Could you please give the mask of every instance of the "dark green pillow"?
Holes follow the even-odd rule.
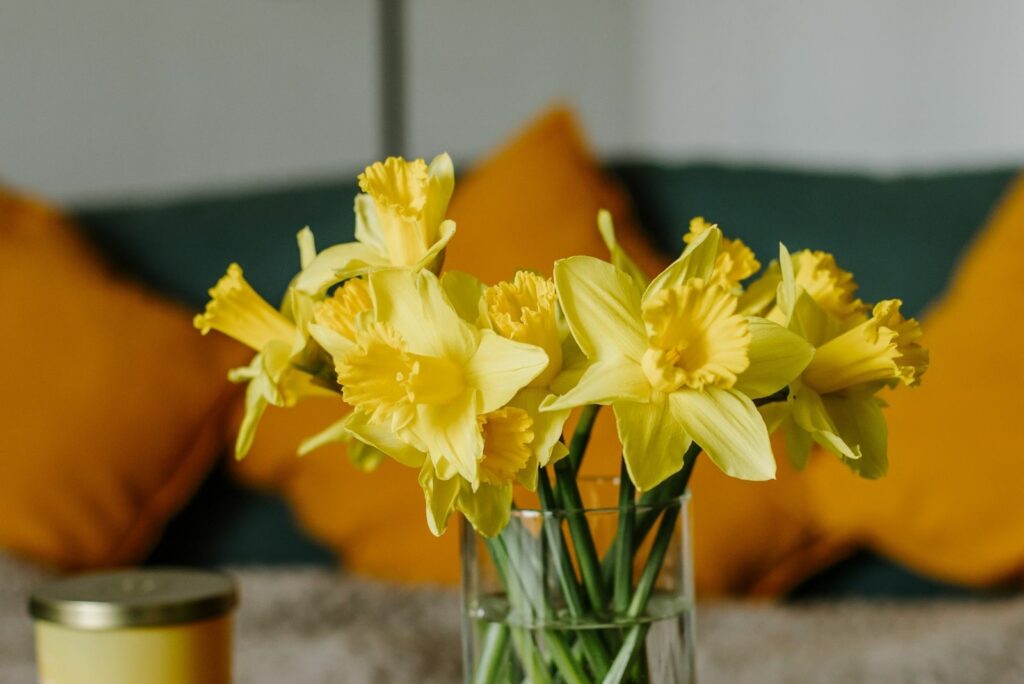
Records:
[[[972,239],[1016,172],[1012,170],[944,173],[887,178],[842,173],[789,171],[710,165],[664,165],[625,163],[613,167],[632,197],[639,220],[664,251],[678,254],[691,217],[699,216],[720,224],[728,235],[742,238],[765,264],[777,257],[780,240],[792,251],[808,247],[833,252],[840,266],[852,271],[861,285],[860,295],[868,301],[897,297],[904,300],[906,312],[916,315],[945,289],[961,252]]]
[[[321,247],[354,239],[353,199],[358,191],[352,175],[343,180],[301,184],[293,187],[248,190],[202,197],[139,204],[102,206],[76,211],[76,217],[87,234],[119,268],[164,294],[200,310],[208,299],[207,292],[232,261],[241,264],[247,280],[271,302],[277,303],[300,264],[295,236],[304,225],[312,228]]]

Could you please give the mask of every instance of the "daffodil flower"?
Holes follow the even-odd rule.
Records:
[[[472,276],[459,272],[446,272],[441,280],[442,286],[464,320],[495,332],[504,338],[539,347],[547,354],[548,362],[543,371],[511,399],[508,406],[524,410],[531,420],[534,437],[531,442],[529,463],[520,472],[519,482],[532,491],[536,489],[538,468],[542,468],[568,454],[560,439],[571,409],[541,412],[540,405],[552,392],[566,391],[582,371],[582,356],[568,330],[559,320],[555,288],[551,280],[529,271],[518,271],[512,279],[487,288]]]
[[[524,479],[524,473],[530,470],[536,471],[532,443],[535,438],[532,420],[529,414],[521,408],[507,406],[478,418],[483,446],[479,464],[480,484],[474,489],[470,483],[460,477],[453,482],[444,483],[435,481],[433,487],[425,486],[424,491],[427,496],[428,524],[433,533],[440,536],[445,530],[452,510],[459,510],[478,532],[488,537],[496,536],[508,523],[512,505],[514,483]],[[430,476],[421,471],[421,485]]]
[[[230,264],[226,273],[209,292],[211,299],[204,312],[194,317],[194,325],[204,335],[215,329],[241,342],[257,352],[249,365],[229,371],[229,379],[235,382],[246,382],[245,412],[235,445],[236,458],[243,458],[251,446],[258,423],[268,405],[291,406],[304,396],[337,395],[319,382],[313,374],[300,369],[301,363],[309,357],[308,341],[303,326],[273,307],[257,293],[245,279],[239,264]],[[288,313],[295,315],[305,304],[289,295]],[[310,236],[300,233],[300,244]]]
[[[654,279],[642,293],[632,277],[610,263],[589,257],[574,257],[557,262],[553,273],[558,296],[572,334],[590,363],[576,385],[562,395],[544,400],[543,410],[560,410],[591,403],[612,405],[629,475],[639,489],[650,489],[681,468],[683,454],[695,439],[718,467],[731,476],[755,480],[774,478],[775,465],[764,423],[751,399],[774,393],[799,375],[814,353],[801,337],[770,321],[737,314],[737,297],[715,277],[722,236],[718,227],[710,227],[695,237],[680,258]]]
[[[838,266],[833,255],[827,252],[804,249],[790,255],[793,283],[810,297],[829,316],[842,321],[862,320],[869,306],[855,296],[857,286],[851,273]],[[760,315],[780,324],[786,325],[786,313],[781,309],[777,300],[778,288],[783,278],[778,261],[773,261],[760,278],[751,283],[746,293],[741,298],[741,307],[751,314]]]
[[[479,465],[479,481],[476,486],[459,475],[441,477],[434,463],[426,453],[402,441],[384,426],[372,424],[355,435],[357,439],[366,440],[374,449],[389,453],[405,465],[419,469],[419,483],[424,493],[427,524],[432,533],[437,536],[444,534],[451,516],[456,510],[461,511],[472,525],[483,535],[493,538],[506,526],[510,515],[514,483],[523,479],[523,472],[529,468],[532,457],[531,444],[534,438],[532,419],[523,409],[507,406],[474,418],[480,440],[480,452],[474,456]]]
[[[332,285],[356,275],[383,268],[428,269],[436,273],[440,272],[446,246],[456,231],[454,222],[444,219],[454,187],[454,171],[451,159],[446,153],[433,158],[429,166],[421,159],[407,161],[399,157],[392,157],[367,167],[357,180],[362,191],[355,199],[355,242],[338,244],[322,251],[298,276],[296,286],[300,291],[313,295],[321,294]]]
[[[760,264],[751,249],[744,244],[741,240],[722,237],[719,252],[716,258],[711,279],[717,281],[725,288],[738,292],[740,288],[740,283],[757,272],[760,268]],[[695,217],[690,221],[688,233],[683,238],[685,244],[690,245],[703,233],[718,226],[708,222],[702,217]]]
[[[766,420],[783,428],[788,455],[799,468],[805,464],[813,441],[842,459],[851,469],[866,478],[878,478],[887,472],[887,428],[876,391],[887,385],[917,386],[928,365],[928,351],[920,344],[921,328],[915,319],[905,319],[900,312],[901,302],[895,299],[881,301],[872,308],[870,318],[863,313],[865,305],[851,296],[856,287],[851,275],[835,266],[834,258],[822,258],[821,253],[802,253],[802,265],[780,245],[781,280],[776,309],[789,327],[816,347],[814,357],[792,387],[787,403],[765,408]],[[811,277],[799,278],[799,268],[807,269],[809,264],[819,264]]]
[[[463,320],[442,290],[438,278],[429,271],[391,270],[372,272],[366,277],[374,307],[372,317],[359,318],[353,345],[335,359],[337,376],[345,401],[354,408],[344,426],[358,438],[397,458],[419,464],[409,450],[394,444],[381,441],[392,436],[412,450],[426,453],[439,480],[446,481],[458,474],[476,490],[482,483],[478,459],[483,450],[483,438],[476,418],[504,407],[515,394],[543,372],[548,363],[547,354],[540,347],[508,340],[489,330],[481,330]]]

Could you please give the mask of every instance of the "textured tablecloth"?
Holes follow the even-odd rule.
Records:
[[[732,603],[701,605],[698,614],[698,668],[701,682],[813,683],[874,682],[887,684],[944,682],[1000,684],[1024,682],[1024,598],[1007,601],[918,603],[842,603],[801,606]],[[236,681],[245,684],[348,682],[394,684],[460,681],[458,597],[442,590],[406,590],[310,569],[242,569],[234,572],[241,584],[242,602],[237,618]],[[31,625],[24,608],[30,588],[47,575],[25,565],[0,556],[0,683],[29,684],[35,681]]]

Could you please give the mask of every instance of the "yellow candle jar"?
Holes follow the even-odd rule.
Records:
[[[31,597],[30,611],[35,620],[37,664],[40,684],[228,684],[231,680],[231,613],[238,600],[234,580],[221,573],[181,569],[144,569],[91,574],[54,582],[38,588]]]

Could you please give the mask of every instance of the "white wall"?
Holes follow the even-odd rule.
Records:
[[[638,0],[633,13],[631,103],[632,148],[653,156],[757,160],[884,170],[1024,161],[1024,1],[1006,0]]]
[[[0,178],[62,200],[114,197],[135,193],[158,194],[350,169],[377,154],[376,26],[373,0],[0,0]]]
[[[560,98],[577,107],[600,153],[683,159],[750,160],[880,170],[1024,162],[1024,2],[1016,0],[592,0],[408,0],[409,152],[424,156],[448,148],[462,165],[486,152],[547,103]],[[378,155],[376,2],[367,0],[0,0],[0,178],[60,200],[79,201],[141,194],[158,195],[353,170]]]
[[[410,151],[422,156],[445,148],[457,159],[472,159],[493,146],[543,108],[558,100],[569,104],[582,114],[591,143],[604,155],[624,152],[630,126],[626,84],[630,74],[630,4],[621,0],[485,0],[418,0],[411,2],[409,18]]]

